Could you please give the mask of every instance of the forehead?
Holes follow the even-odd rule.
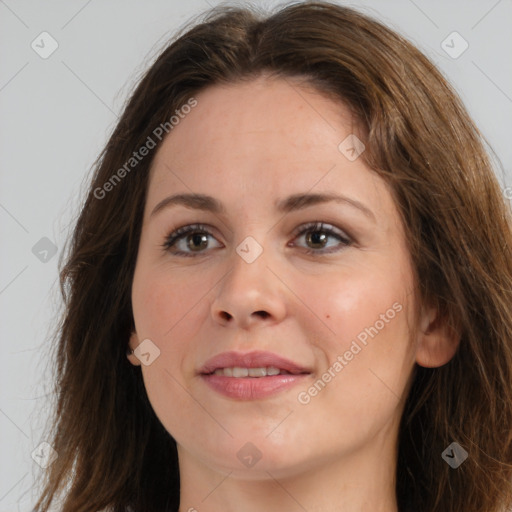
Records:
[[[258,197],[287,195],[313,189],[317,191],[341,191],[365,198],[374,203],[382,201],[384,182],[360,160],[350,161],[340,148],[340,143],[354,136],[363,138],[356,121],[349,108],[340,101],[335,101],[308,86],[300,85],[297,80],[260,78],[254,80],[210,87],[196,94],[197,106],[180,120],[158,150],[152,168],[150,195],[157,195],[164,189],[225,194],[245,192]]]
[[[215,145],[228,143],[235,148],[238,143],[253,139],[255,143],[264,140],[268,146],[267,153],[273,152],[277,149],[287,149],[291,146],[306,149],[322,143],[336,151],[339,137],[344,134],[347,129],[353,132],[357,129],[355,120],[343,102],[335,102],[309,86],[301,85],[294,79],[270,79],[261,77],[250,81],[211,86],[200,92],[196,97],[198,104],[173,130],[167,141],[167,146],[176,146],[181,144],[192,135],[198,140],[195,155],[199,156],[208,151],[215,151]],[[225,139],[226,132],[231,136],[229,141]],[[332,136],[325,140],[327,131]]]

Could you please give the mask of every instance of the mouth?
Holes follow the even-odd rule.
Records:
[[[286,370],[271,366],[267,367],[236,367],[218,368],[210,374],[219,375],[227,377],[240,378],[259,378],[278,375],[295,375],[299,373],[293,373]]]
[[[198,373],[210,388],[224,396],[235,399],[244,400],[262,399],[274,395],[299,383],[311,373],[309,369],[297,363],[272,353],[257,351],[243,354],[235,352],[228,352],[220,354],[207,361]]]

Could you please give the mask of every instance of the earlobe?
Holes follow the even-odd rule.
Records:
[[[434,368],[442,366],[448,363],[455,355],[460,343],[460,333],[455,329],[448,325],[446,318],[441,318],[437,311],[431,309],[423,314],[420,323],[416,353],[416,361],[419,366],[430,368]]]
[[[126,354],[129,361],[135,366],[139,366],[141,365],[141,361],[134,355],[134,350],[138,345],[139,343],[137,334],[134,332],[132,332],[129,341]]]

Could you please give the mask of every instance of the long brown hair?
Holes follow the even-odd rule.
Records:
[[[176,511],[179,504],[179,472],[175,442],[156,417],[148,400],[139,367],[131,366],[126,357],[127,340],[134,327],[131,305],[131,290],[150,166],[157,147],[118,180],[111,179],[162,124],[206,86],[251,79],[265,72],[285,79],[298,77],[351,108],[364,128],[366,151],[361,156],[390,186],[405,227],[416,278],[418,303],[436,305],[444,321],[462,336],[458,351],[449,363],[436,369],[416,366],[400,427],[396,493],[400,512],[499,512],[512,505],[512,223],[510,207],[506,202],[486,152],[483,140],[454,91],[433,64],[415,47],[385,26],[351,9],[324,2],[295,3],[267,16],[246,8],[224,7],[215,9],[165,48],[136,88],[96,165],[93,179],[75,228],[60,281],[66,307],[52,355],[55,362],[55,408],[49,440],[58,457],[48,469],[36,510],[46,512],[53,500],[62,495],[62,511]],[[455,441],[470,454],[461,466],[454,470],[442,459],[442,452]]]

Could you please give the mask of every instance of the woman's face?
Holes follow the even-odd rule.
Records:
[[[416,358],[417,336],[408,330],[413,324],[413,272],[398,212],[385,182],[358,158],[356,124],[345,107],[289,80],[261,78],[248,83],[210,87],[196,96],[197,105],[175,126],[156,154],[150,179],[132,295],[136,331],[129,342],[133,348],[139,347],[142,373],[148,396],[158,418],[178,443],[180,459],[249,478],[270,470],[274,476],[284,476],[363,453],[392,456],[406,390]],[[177,228],[193,227],[175,236]],[[140,364],[139,358],[131,355],[132,364]]]

